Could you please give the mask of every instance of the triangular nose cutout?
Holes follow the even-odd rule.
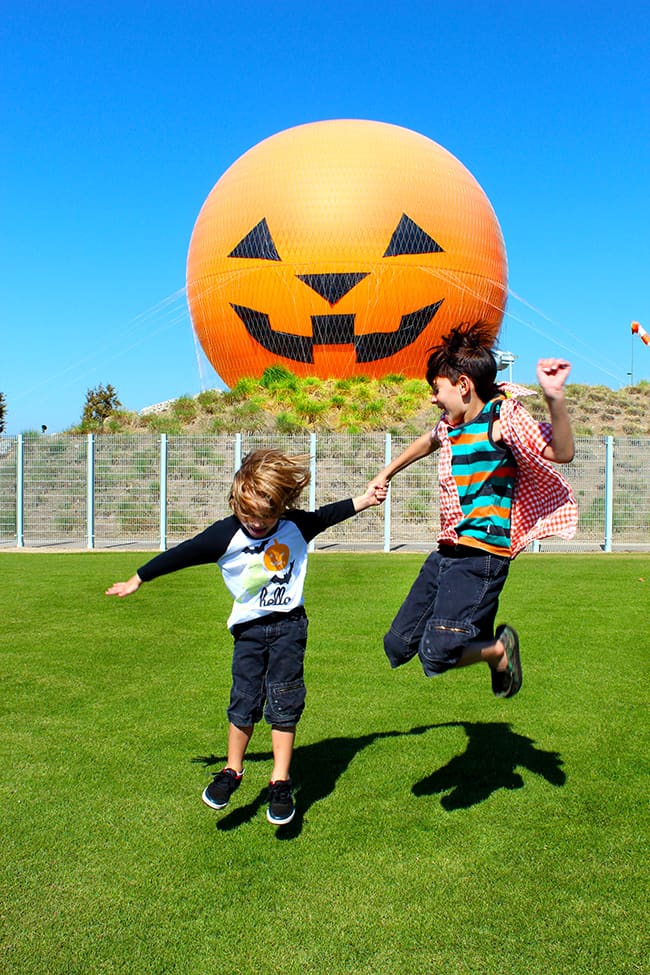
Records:
[[[298,279],[304,282],[331,305],[335,305],[362,280],[367,276],[369,272],[355,273],[344,273],[316,274],[297,275]]]

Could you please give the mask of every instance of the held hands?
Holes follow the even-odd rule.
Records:
[[[368,485],[364,497],[367,502],[368,506],[376,506],[380,505],[385,501],[387,494],[387,485],[371,481]]]
[[[353,499],[355,509],[356,513],[370,507],[381,505],[385,499],[387,494],[387,486],[382,486],[374,481],[369,483],[365,493],[358,497]]]
[[[381,482],[383,483],[370,482],[366,493],[371,496],[373,500],[371,502],[372,505],[380,505],[385,501],[388,490],[388,482]]]
[[[367,492],[375,493],[378,499],[374,504],[380,504],[384,502],[387,496],[390,485],[391,477],[386,476],[383,471],[378,474],[368,483]]]
[[[136,592],[142,583],[138,575],[134,574],[127,582],[117,582],[105,591],[105,595],[123,597],[130,595]]]
[[[563,395],[563,388],[569,375],[571,368],[571,364],[565,360],[556,358],[540,359],[537,365],[537,378],[544,394],[549,399],[553,399]]]

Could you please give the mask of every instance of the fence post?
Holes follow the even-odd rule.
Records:
[[[309,459],[310,476],[309,489],[309,510],[314,511],[316,506],[316,455],[317,441],[316,434],[312,432],[309,436]],[[315,541],[313,538],[308,545],[308,551],[312,553],[315,549]]]
[[[87,549],[93,549],[95,541],[95,442],[94,435],[91,433],[87,435]]]
[[[160,538],[159,547],[160,551],[165,551],[167,540],[167,480],[168,458],[168,441],[167,434],[163,433],[160,436],[160,512],[159,522],[160,524]]]
[[[242,437],[241,433],[236,433],[234,441],[234,472],[236,473],[239,469],[241,465],[242,457]]]
[[[603,550],[606,552],[612,552],[613,513],[613,436],[606,436],[605,484],[605,512],[604,541]]]
[[[24,447],[23,434],[18,434],[16,440],[16,531],[17,547],[20,548],[24,547]]]
[[[391,538],[391,491],[389,486],[387,494],[384,504],[384,552],[390,552]],[[392,458],[392,437],[390,432],[385,433],[385,447],[384,466],[388,465]]]

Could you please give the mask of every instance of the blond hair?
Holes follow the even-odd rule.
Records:
[[[239,469],[235,475],[228,498],[230,506],[237,517],[245,517],[276,518],[289,508],[295,505],[301,493],[311,480],[308,464],[308,455],[290,456],[271,448],[252,451],[245,456]]]

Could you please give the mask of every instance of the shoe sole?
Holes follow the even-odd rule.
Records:
[[[228,805],[230,800],[220,804],[215,803],[207,794],[207,788],[205,789],[201,797],[203,802],[209,807],[213,809],[218,811],[224,809]]]
[[[295,808],[291,811],[290,815],[284,818],[276,818],[272,817],[270,810],[267,809],[266,815],[267,821],[273,825],[283,825],[287,824],[291,822],[295,815]]]
[[[511,679],[509,687],[502,693],[495,692],[495,695],[502,698],[510,698],[516,695],[521,688],[523,680],[522,675],[518,634],[512,627],[505,625],[497,627],[496,638],[499,640],[507,629],[512,636],[513,640],[512,650],[509,654],[506,646]]]
[[[202,800],[208,807],[218,811],[224,809],[228,805],[233,794],[239,788],[245,769],[244,769],[239,776],[237,781],[233,788],[229,797],[224,802],[218,803],[209,796],[210,785],[205,788],[201,796]]]

